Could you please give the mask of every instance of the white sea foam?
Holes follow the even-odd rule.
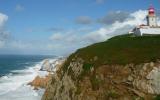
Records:
[[[49,73],[48,72],[40,71],[38,70],[40,69],[43,62],[40,62],[34,66],[30,67],[26,68],[28,69],[20,70],[15,70],[11,72],[15,73],[17,74],[14,74],[10,73],[9,75],[1,77],[0,80],[0,100],[40,100],[44,91],[43,89],[37,90],[33,90],[33,87],[32,87],[28,85],[27,84],[34,79],[37,75],[42,76],[44,76]],[[56,61],[55,59],[54,61]]]

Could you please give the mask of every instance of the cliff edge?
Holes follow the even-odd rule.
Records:
[[[117,36],[110,39],[104,42],[94,44],[90,46],[77,50],[75,53],[71,54],[51,78],[48,84],[45,92],[41,100],[144,100],[159,100],[160,96],[160,54],[160,36],[148,36],[136,37],[132,35],[120,35],[122,36]]]

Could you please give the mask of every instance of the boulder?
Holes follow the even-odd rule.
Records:
[[[47,85],[51,77],[50,73],[48,76],[44,77],[37,76],[32,82],[31,82],[27,84],[33,86],[35,90],[36,90],[40,88],[46,88]]]
[[[50,59],[45,59],[40,70],[43,71],[50,71],[48,72],[52,71],[53,67],[49,60]]]

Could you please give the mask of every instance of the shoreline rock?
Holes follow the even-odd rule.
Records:
[[[65,61],[65,58],[60,58],[56,59],[47,59],[43,60],[43,63],[41,67],[40,71],[55,72],[57,67],[58,66]]]
[[[49,59],[45,59],[43,62],[42,66],[41,67],[40,71],[52,71],[53,66],[51,65],[53,64],[51,64]]]
[[[51,79],[52,76],[56,70],[57,68],[58,70],[59,66],[66,60],[63,58],[59,58],[57,59],[44,59],[41,67],[39,71],[43,71],[41,72],[45,71],[43,72],[48,72],[47,75],[43,76],[45,75],[38,75],[30,82],[27,84],[34,87],[34,90],[38,90],[40,88],[46,88],[47,86],[47,85]]]
[[[51,77],[51,74],[50,74],[45,77],[36,76],[35,79],[28,83],[28,85],[30,85],[34,87],[34,90],[38,90],[40,88],[46,88],[47,85]]]

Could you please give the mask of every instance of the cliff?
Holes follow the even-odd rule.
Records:
[[[159,100],[160,88],[160,60],[159,62],[160,56],[160,36],[151,36],[135,37],[131,35],[123,35],[121,36],[117,36],[110,39],[104,42],[98,43],[92,45],[78,50],[74,53],[70,55],[67,59],[52,76],[48,84],[45,92],[41,100],[139,100],[143,99],[148,100]]]

